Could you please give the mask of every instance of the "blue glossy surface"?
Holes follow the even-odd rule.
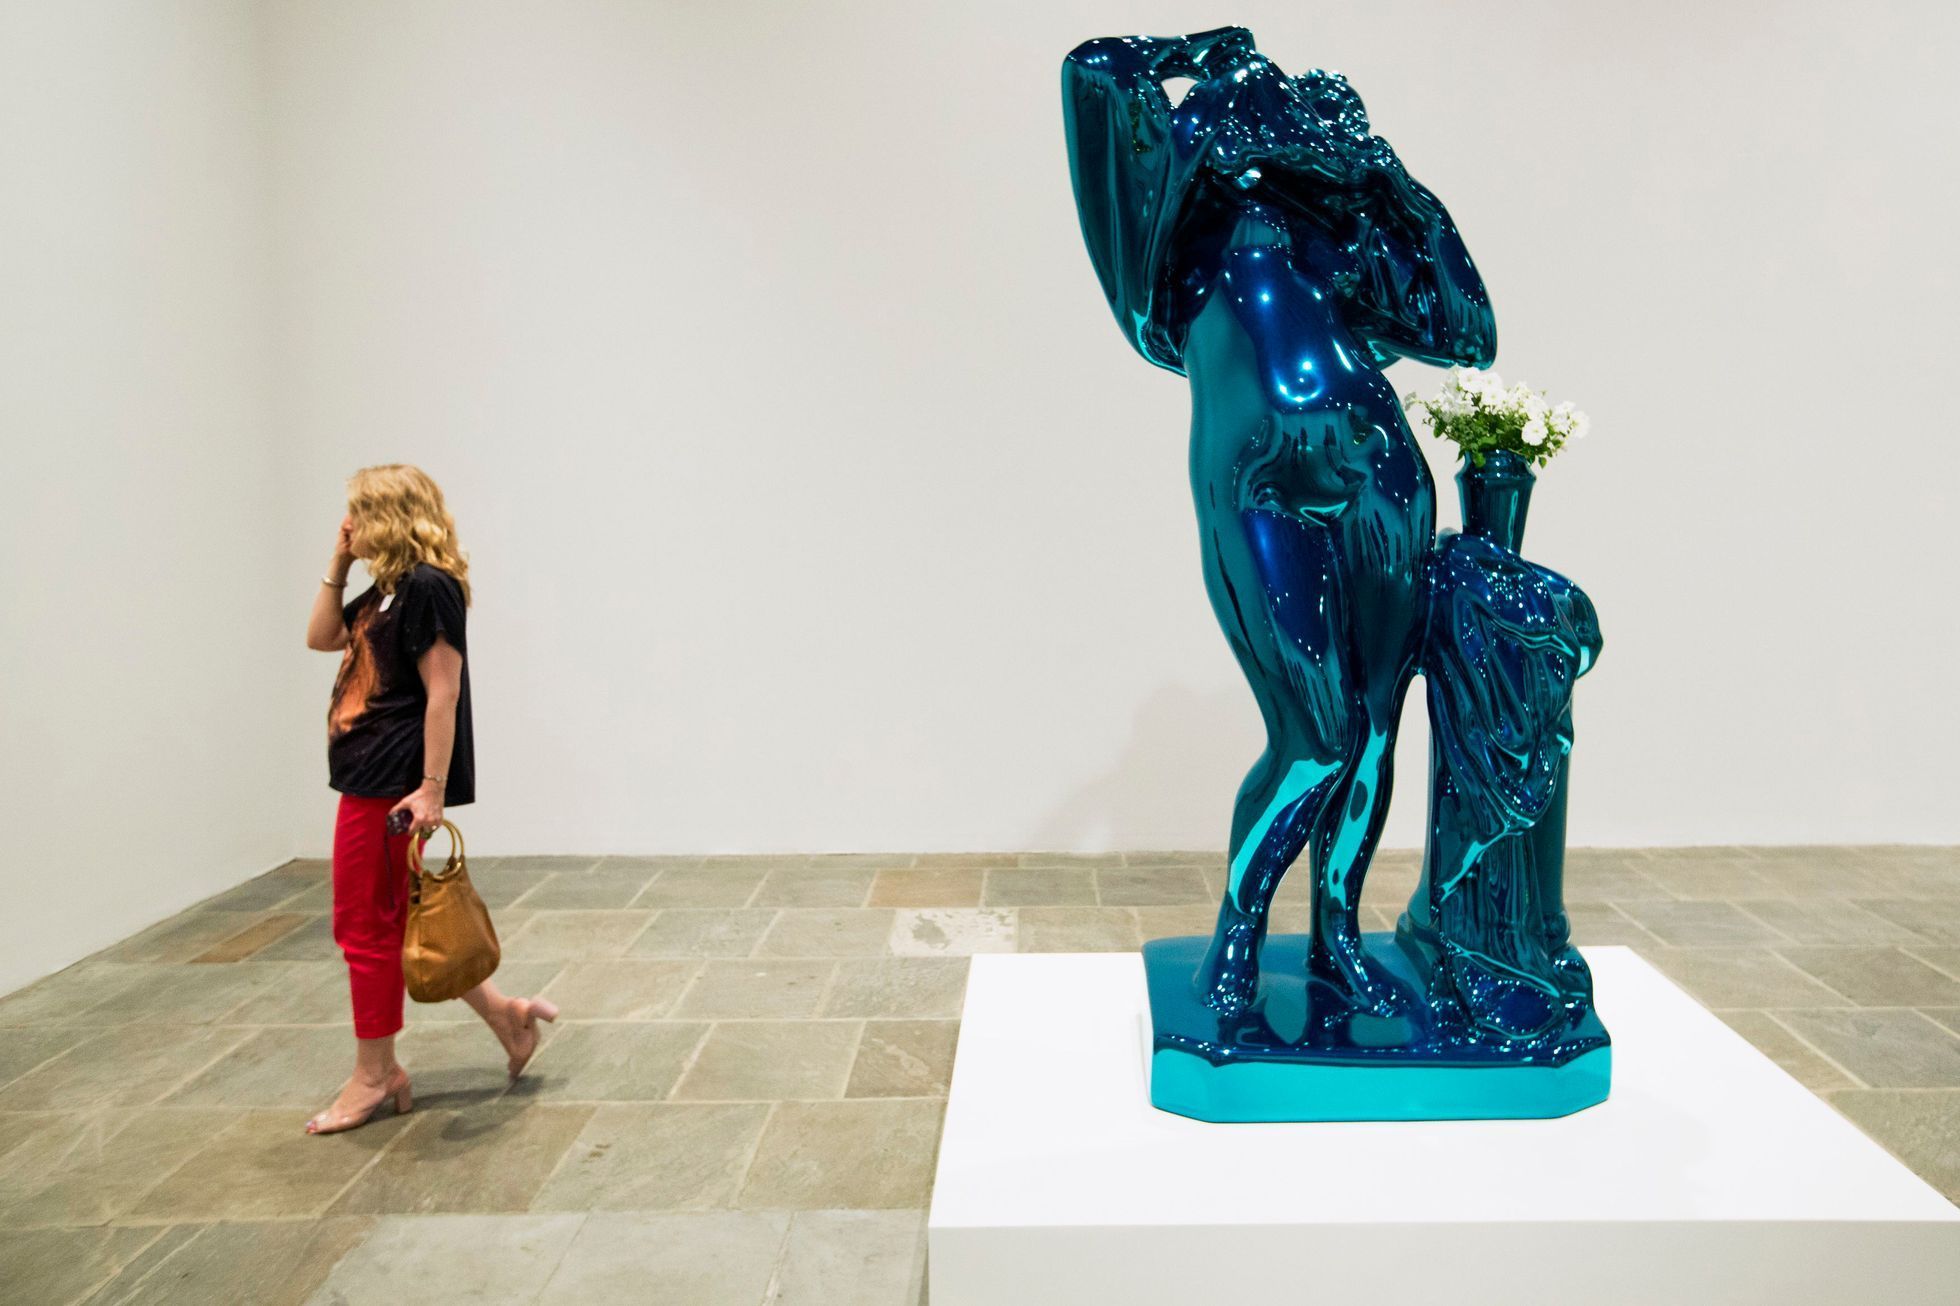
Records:
[[[1576,625],[1584,596],[1484,532],[1435,545],[1435,488],[1383,367],[1395,358],[1487,366],[1496,351],[1495,321],[1482,281],[1449,214],[1370,130],[1361,100],[1337,73],[1285,76],[1238,27],[1180,37],[1091,40],[1067,56],[1062,74],[1071,174],[1085,241],[1106,297],[1127,338],[1146,360],[1189,377],[1193,406],[1190,472],[1209,599],[1266,721],[1267,746],[1242,783],[1232,820],[1227,887],[1216,931],[1189,978],[1222,1046],[1262,1019],[1274,970],[1260,964],[1272,897],[1288,867],[1305,855],[1312,872],[1312,929],[1298,973],[1318,994],[1301,1056],[1336,1056],[1355,1018],[1406,1021],[1435,1040],[1499,1041],[1518,1057],[1564,1036],[1540,998],[1575,991],[1576,952],[1542,958],[1564,915],[1556,897],[1570,683],[1590,659]],[[1357,912],[1390,798],[1396,725],[1411,678],[1421,670],[1443,723],[1426,885],[1391,949],[1364,946]],[[1195,82],[1175,106],[1162,85],[1173,77]],[[1521,497],[1491,508],[1522,520]]]
[[[1606,1100],[1610,1084],[1611,1048],[1596,1018],[1588,1015],[1568,1039],[1526,1050],[1468,1037],[1462,1023],[1450,1024],[1449,1008],[1413,1003],[1391,1019],[1360,1015],[1340,1004],[1325,1012],[1313,1011],[1317,989],[1305,979],[1306,936],[1272,935],[1266,945],[1267,976],[1256,1012],[1222,1027],[1216,1012],[1198,1000],[1189,979],[1208,941],[1194,937],[1153,940],[1144,946],[1154,1034],[1151,1058],[1151,1102],[1162,1109],[1202,1120],[1222,1122],[1540,1118],[1566,1115]],[[1363,946],[1385,971],[1413,990],[1422,983],[1415,964],[1389,934],[1368,934]]]

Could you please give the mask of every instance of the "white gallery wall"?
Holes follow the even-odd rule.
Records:
[[[1943,382],[1956,334],[1954,10],[1930,3],[1562,5],[839,4],[434,0],[8,1],[0,9],[0,439],[5,441],[3,869],[11,894],[1,989],[329,837],[321,720],[334,661],[300,649],[300,624],[353,468],[395,458],[425,464],[450,491],[479,586],[472,631],[481,801],[467,816],[474,851],[709,851],[1220,847],[1235,784],[1259,748],[1255,711],[1204,602],[1185,478],[1186,387],[1133,356],[1100,299],[1074,224],[1060,127],[1059,58],[1086,36],[1247,22],[1282,65],[1347,71],[1414,172],[1448,200],[1494,293],[1504,371],[1580,401],[1596,432],[1543,475],[1526,551],[1581,580],[1600,604],[1608,649],[1580,694],[1571,834],[1577,844],[1960,841],[1948,652],[1960,634],[1947,563],[1956,471]],[[1412,705],[1391,844],[1419,842],[1425,746],[1420,700]],[[1399,384],[1428,390],[1437,374],[1404,364]],[[1431,449],[1450,525],[1449,459]]]
[[[294,848],[290,793],[302,780],[272,728],[299,692],[291,655],[304,604],[287,575],[286,518],[265,416],[270,356],[258,11],[252,3],[0,4],[0,892],[0,993],[46,973],[287,858]]]
[[[1412,169],[1449,202],[1490,284],[1500,319],[1500,370],[1581,401],[1597,434],[1548,468],[1535,499],[1527,551],[1582,581],[1599,603],[1608,646],[1579,696],[1571,837],[1586,844],[1960,840],[1949,651],[1960,634],[1946,565],[1957,460],[1941,376],[1956,338],[1954,11],[1934,4],[1322,5],[431,3],[277,4],[268,41],[279,286],[278,434],[297,470],[295,595],[322,554],[347,471],[382,458],[424,462],[449,488],[480,585],[473,630],[482,800],[470,820],[483,849],[696,850],[1220,847],[1234,787],[1259,748],[1256,713],[1203,599],[1185,477],[1186,387],[1131,355],[1101,300],[1075,227],[1061,136],[1058,60],[1085,36],[1247,22],[1282,65],[1347,71]],[[1415,705],[1390,841],[1420,841],[1425,746]],[[309,755],[331,668],[321,659],[293,726]],[[309,847],[323,846],[328,796],[309,789],[299,810]],[[1428,389],[1437,373],[1403,364],[1400,385]]]

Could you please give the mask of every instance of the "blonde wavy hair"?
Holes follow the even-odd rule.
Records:
[[[357,554],[363,555],[374,584],[383,594],[392,593],[398,580],[418,563],[427,563],[452,575],[462,587],[466,603],[470,597],[467,560],[459,546],[455,524],[436,482],[419,468],[404,464],[388,464],[362,468],[348,481],[348,507]]]

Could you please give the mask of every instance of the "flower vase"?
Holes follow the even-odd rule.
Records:
[[[1499,449],[1484,454],[1481,466],[1467,456],[1457,476],[1465,534],[1475,535],[1516,553],[1520,551],[1535,475],[1527,461],[1516,453]]]

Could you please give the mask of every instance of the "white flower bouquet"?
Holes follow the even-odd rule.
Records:
[[[1463,456],[1479,467],[1489,452],[1504,451],[1516,454],[1532,464],[1543,465],[1569,441],[1585,437],[1590,420],[1569,401],[1552,406],[1543,395],[1522,384],[1505,387],[1497,372],[1453,367],[1438,392],[1428,400],[1412,395],[1404,399],[1405,409],[1426,419],[1432,434],[1457,444]]]

